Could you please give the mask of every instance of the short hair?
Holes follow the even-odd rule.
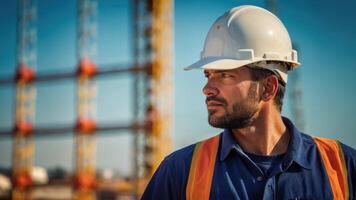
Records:
[[[285,94],[286,88],[286,83],[282,80],[280,76],[275,74],[274,72],[268,69],[253,67],[249,67],[249,68],[251,72],[251,77],[253,81],[259,81],[272,75],[276,75],[278,79],[278,83],[279,82],[276,94],[274,98],[274,103],[279,111],[280,113],[282,110],[283,102]]]

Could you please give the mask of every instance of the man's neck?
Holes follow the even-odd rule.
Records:
[[[255,115],[257,115],[255,119],[249,127],[238,129],[233,129],[232,132],[234,137],[237,141],[242,149],[247,152],[259,155],[276,155],[285,153],[287,150],[290,138],[289,132],[282,120],[281,116],[279,112],[273,112],[273,114],[270,113],[267,115],[261,112]]]

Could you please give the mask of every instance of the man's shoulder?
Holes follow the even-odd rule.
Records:
[[[185,162],[189,161],[189,163],[188,163],[189,165],[196,146],[197,144],[205,141],[212,138],[213,137],[209,137],[209,138],[204,139],[197,142],[184,147],[173,152],[167,156],[166,156],[165,160],[169,162],[180,162],[184,161]],[[220,133],[219,135],[221,135]]]
[[[342,151],[344,155],[346,161],[351,159],[352,160],[356,163],[356,150],[353,148],[349,146],[338,140],[333,139],[329,138],[322,138],[320,139],[332,140],[337,141],[340,145]],[[314,139],[314,137],[307,134],[301,133],[302,139],[304,143],[308,143],[311,144],[316,145]]]
[[[345,160],[346,162],[352,160],[352,162],[356,164],[356,150],[353,148],[341,142],[339,142],[342,149],[343,153],[345,157]]]
[[[188,179],[191,160],[192,155],[194,150],[195,144],[192,144],[188,146],[175,151],[164,158],[160,165],[151,179],[143,195],[142,199],[183,199],[185,192],[185,186]]]
[[[314,143],[313,140],[314,142],[313,136],[310,135],[305,133],[300,132],[301,137],[303,142],[306,143]]]
[[[165,161],[171,163],[177,163],[177,162],[182,164],[182,162],[186,163],[188,162],[190,163],[192,157],[196,144],[195,142],[194,144],[192,144],[177,150],[173,152],[167,156],[166,155]]]

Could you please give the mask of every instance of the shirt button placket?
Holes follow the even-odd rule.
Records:
[[[269,177],[266,183],[263,197],[263,200],[274,200],[276,199],[275,192],[275,177],[271,177],[270,179]]]

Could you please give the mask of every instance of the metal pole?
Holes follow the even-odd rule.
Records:
[[[17,51],[17,59],[16,88],[15,121],[13,132],[14,133],[13,148],[13,158],[12,162],[13,168],[13,182],[12,199],[32,199],[31,195],[32,179],[31,174],[33,166],[34,144],[32,134],[33,125],[35,120],[35,110],[36,90],[35,86],[31,82],[35,74],[37,62],[37,51],[36,47],[37,33],[36,25],[37,19],[37,15],[36,0],[19,0],[18,2]]]

